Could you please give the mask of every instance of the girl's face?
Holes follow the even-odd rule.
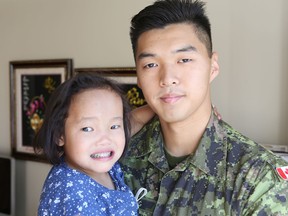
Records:
[[[65,123],[65,134],[60,141],[60,146],[64,146],[65,158],[67,164],[71,167],[81,171],[92,177],[105,173],[111,169],[115,162],[119,159],[123,152],[125,144],[125,138],[123,118],[123,106],[121,97],[111,90],[103,89],[90,89],[79,93],[72,98],[71,104],[68,113],[68,117]]]

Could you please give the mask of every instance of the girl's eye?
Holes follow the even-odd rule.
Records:
[[[149,68],[156,67],[158,65],[155,63],[151,63],[147,64],[143,67],[145,68]]]
[[[94,129],[90,127],[86,127],[82,128],[82,131],[86,132],[90,132],[94,131]]]
[[[121,127],[120,125],[115,125],[111,126],[111,129],[117,129]]]
[[[183,63],[184,63],[192,61],[192,59],[182,59],[178,62]]]

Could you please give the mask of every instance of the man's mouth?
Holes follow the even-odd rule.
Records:
[[[168,103],[174,103],[178,101],[178,100],[182,98],[182,96],[180,95],[164,95],[166,96],[162,96],[161,99],[163,102]]]
[[[99,153],[91,154],[90,157],[94,159],[105,158],[111,157],[112,156],[112,152],[103,152]]]

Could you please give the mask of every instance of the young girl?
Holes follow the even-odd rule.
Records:
[[[129,188],[124,182],[121,169],[117,161],[121,157],[130,136],[129,106],[118,85],[112,81],[92,73],[80,73],[69,80],[60,85],[51,96],[46,109],[43,125],[35,137],[34,148],[36,152],[41,151],[53,165],[45,181],[41,195],[38,211],[38,215],[116,215],[137,215],[138,204]],[[145,107],[140,111],[132,111],[132,132],[134,133],[154,115],[150,109]]]

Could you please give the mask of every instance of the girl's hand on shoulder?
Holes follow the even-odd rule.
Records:
[[[148,121],[152,119],[152,118],[155,114],[153,110],[147,105],[143,105],[142,107],[136,108],[131,111],[131,116],[130,120],[131,126],[131,134],[132,136],[138,132]]]

